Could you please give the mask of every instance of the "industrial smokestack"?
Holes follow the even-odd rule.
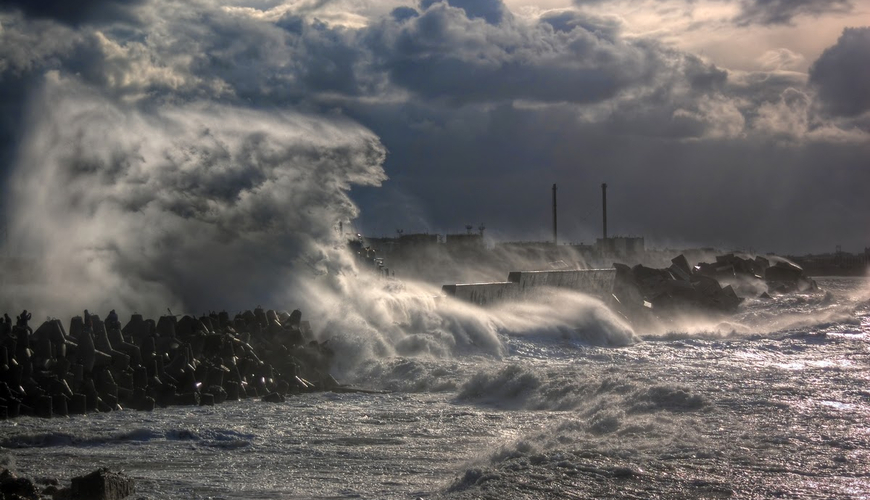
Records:
[[[553,224],[553,235],[554,245],[558,245],[557,232],[557,185],[553,183],[552,190],[552,194]]]
[[[603,182],[601,186],[602,190],[602,196],[603,218],[603,240],[607,240],[607,207],[606,194],[607,184]]]

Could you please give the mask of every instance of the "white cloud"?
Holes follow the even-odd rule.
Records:
[[[792,51],[786,48],[778,48],[769,50],[757,58],[758,63],[761,69],[767,71],[786,70],[790,70],[802,65],[805,59],[803,55]]]
[[[694,109],[688,109],[680,108],[674,111],[674,119],[686,119],[698,122],[704,128],[703,136],[710,138],[737,138],[743,136],[745,124],[745,118],[734,101],[720,96],[704,96],[695,103]]]

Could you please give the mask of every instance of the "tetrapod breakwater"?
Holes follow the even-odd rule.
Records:
[[[71,319],[68,331],[59,319],[48,319],[34,330],[28,325],[32,315],[25,310],[13,322],[7,314],[0,318],[0,419],[28,415],[47,417],[126,409],[147,410],[170,405],[213,405],[229,400],[260,398],[266,401],[283,401],[286,395],[306,391],[343,389],[328,372],[333,354],[326,344],[314,341],[309,323],[303,320],[301,311],[279,312],[258,308],[230,316],[226,312],[212,313],[198,317],[167,315],[154,320],[135,313],[123,327],[113,309],[104,320],[88,311]]]

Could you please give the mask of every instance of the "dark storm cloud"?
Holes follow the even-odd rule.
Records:
[[[827,49],[814,63],[810,69],[810,82],[817,88],[823,104],[833,114],[850,117],[856,116],[870,110],[870,27],[845,29],[835,45]]]
[[[591,33],[600,38],[611,41],[615,41],[621,32],[622,24],[615,18],[602,18],[586,15],[582,15],[578,12],[571,10],[565,10],[561,11],[552,11],[544,13],[540,18],[541,22],[548,24],[557,32],[569,33],[576,28],[580,28]]]
[[[843,13],[850,12],[853,8],[853,0],[718,0],[724,3],[733,3],[739,5],[740,13],[732,20],[738,24],[746,26],[754,24],[769,25],[791,24],[796,17],[803,16],[819,16],[831,13]],[[681,8],[692,10],[695,0],[653,0],[663,4],[674,4]],[[613,0],[574,0],[573,3],[578,6],[591,5],[606,5]],[[623,0],[631,5],[632,0]]]
[[[464,10],[469,19],[481,18],[490,24],[500,24],[506,17],[510,18],[510,13],[505,6],[502,0],[447,0],[445,3],[453,7]],[[421,6],[424,11],[432,5],[445,0],[421,0]]]
[[[29,17],[41,19],[52,19],[66,24],[77,25],[92,21],[109,21],[118,20],[131,21],[135,19],[133,8],[146,2],[148,0],[81,0],[75,1],[53,0],[0,0],[0,10],[18,10]]]
[[[419,16],[419,12],[415,9],[411,7],[401,6],[396,8],[391,11],[391,15],[395,21],[401,22],[415,17]]]
[[[92,88],[100,97],[146,110],[204,100],[266,111],[296,106],[313,113],[347,115],[373,130],[389,152],[384,166],[391,179],[383,188],[354,188],[354,198],[362,204],[364,226],[375,233],[392,234],[400,227],[409,231],[461,231],[465,224],[487,223],[488,233],[516,239],[548,237],[549,186],[558,181],[565,196],[565,238],[588,241],[598,235],[598,187],[604,180],[612,186],[614,231],[644,235],[653,240],[774,247],[779,242],[800,243],[793,235],[812,230],[823,243],[841,230],[812,214],[813,199],[836,200],[818,212],[861,228],[870,218],[848,177],[864,182],[859,159],[867,157],[866,138],[851,136],[818,113],[804,75],[780,70],[737,74],[644,37],[624,37],[618,19],[567,10],[546,13],[540,20],[513,19],[499,2],[452,2],[400,8],[360,29],[325,24],[292,10],[279,19],[263,20],[202,4],[152,3],[142,8],[159,22],[138,33],[101,32],[86,24],[74,29],[54,22],[13,17],[3,18],[0,79],[21,101],[48,70]],[[841,170],[836,176],[819,183],[821,160],[826,153]],[[828,69],[819,69],[816,86],[833,88]],[[221,201],[236,194],[234,190],[197,193]],[[260,181],[241,172],[230,180],[243,186]],[[848,247],[866,243],[855,233],[839,242]],[[183,202],[175,208],[202,214],[208,206],[192,207]],[[7,145],[19,139],[5,133]]]
[[[457,103],[496,101],[507,99],[527,99],[537,101],[597,102],[614,96],[628,87],[642,85],[653,79],[662,61],[657,47],[643,43],[628,43],[614,37],[614,28],[599,29],[598,23],[562,20],[558,30],[548,21],[529,26],[509,23],[494,25],[466,16],[464,11],[440,2],[432,5],[419,16],[400,22],[384,22],[369,31],[368,39],[377,65],[389,75],[393,83],[427,98],[445,98]],[[594,26],[596,31],[589,31],[586,26]]]
[[[565,107],[522,109],[503,104],[485,113],[466,109],[459,112],[408,110],[407,123],[420,123],[421,115],[430,117],[431,128],[408,131],[393,126],[371,123],[391,150],[387,168],[393,180],[380,190],[364,190],[362,222],[376,234],[392,234],[397,227],[409,231],[462,232],[464,224],[486,223],[488,234],[507,240],[549,239],[550,235],[550,186],[559,183],[561,240],[590,242],[600,235],[600,183],[608,182],[608,216],[612,235],[644,235],[650,245],[684,244],[783,252],[802,251],[829,251],[835,241],[849,248],[863,248],[867,235],[850,229],[870,221],[870,208],[861,190],[870,177],[865,165],[870,149],[867,142],[847,144],[818,142],[800,146],[771,140],[771,133],[759,129],[750,140],[738,136],[700,140],[708,124],[687,118],[681,123],[668,108],[633,102],[603,123],[580,122],[573,110]],[[680,140],[695,135],[698,140]]]
[[[75,51],[83,37],[72,29],[49,21],[27,21],[19,13],[7,16],[0,15],[0,102],[0,183],[3,180],[14,162],[18,147],[22,138],[22,125],[25,119],[25,109],[30,99],[31,91],[39,86],[44,71],[62,66],[63,60]]]
[[[167,95],[189,99],[208,96],[263,105],[282,103],[316,103],[319,95],[352,97],[377,96],[398,86],[423,98],[445,98],[454,103],[479,103],[520,99],[542,102],[596,103],[632,89],[685,82],[697,90],[715,90],[727,76],[724,71],[643,40],[627,42],[619,37],[619,25],[614,20],[569,13],[548,16],[531,26],[508,21],[494,26],[463,10],[438,1],[417,16],[412,9],[384,19],[360,31],[308,21],[289,13],[273,24],[213,9],[175,4],[159,6],[165,22],[150,31],[148,38],[136,36],[125,38],[87,28],[70,30],[52,23],[19,19],[6,22],[0,69],[8,74],[56,69],[73,73],[86,81],[116,95],[163,99]],[[504,5],[486,1],[482,6]]]
[[[848,0],[741,0],[742,13],[735,20],[740,24],[790,24],[795,17],[804,15],[815,16],[835,12],[849,12],[852,8],[852,2]]]
[[[13,82],[24,74],[38,75],[47,70],[58,70],[70,73],[116,97],[151,100],[207,98],[233,102],[242,101],[259,106],[300,103],[319,93],[361,94],[361,88],[372,83],[356,67],[362,54],[354,31],[308,21],[289,13],[273,24],[202,5],[170,3],[150,6],[149,16],[161,15],[162,22],[146,31],[124,32],[99,30],[88,25],[73,29],[51,21],[32,19],[15,14],[5,16],[0,37],[0,77]]]
[[[464,224],[485,221],[490,233],[508,239],[548,238],[549,188],[556,181],[564,194],[564,238],[589,241],[598,234],[599,203],[597,185],[606,180],[620,193],[614,199],[618,234],[645,234],[650,241],[730,246],[778,251],[824,250],[834,234],[851,234],[839,241],[853,249],[865,243],[864,237],[843,228],[870,222],[870,209],[848,179],[868,177],[860,165],[868,152],[866,136],[851,134],[815,114],[805,75],[777,69],[734,75],[699,58],[638,39],[622,40],[618,23],[570,11],[549,13],[527,32],[509,23],[497,26],[476,23],[438,3],[417,17],[374,29],[384,43],[371,46],[393,83],[415,92],[415,99],[400,106],[349,106],[350,112],[376,131],[391,151],[385,167],[393,180],[382,189],[357,192],[363,204],[363,223],[375,233],[390,234],[397,226],[408,230],[461,231]],[[583,88],[594,88],[594,78],[575,70],[589,59],[597,70],[615,78],[609,93],[583,93]],[[552,48],[552,59],[517,57],[536,43]],[[842,169],[835,175],[825,179],[824,154]],[[510,71],[538,79],[511,86]],[[626,67],[645,68],[632,78],[619,78]],[[438,107],[443,97],[462,106]],[[810,200],[835,200],[814,209]],[[561,77],[575,85],[557,86]],[[822,221],[837,216],[836,226]]]

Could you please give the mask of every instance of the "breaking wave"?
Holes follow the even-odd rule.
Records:
[[[34,101],[27,133],[6,193],[11,216],[6,252],[35,260],[38,274],[27,277],[29,296],[3,295],[3,305],[10,310],[23,308],[67,318],[85,308],[101,311],[113,308],[156,316],[167,311],[198,313],[221,308],[234,311],[260,304],[283,308],[304,297],[300,283],[354,268],[341,246],[336,224],[355,218],[358,210],[347,195],[352,185],[378,185],[386,178],[382,168],[385,151],[374,133],[341,116],[313,116],[287,110],[262,111],[209,103],[154,105],[145,109],[113,102],[70,79],[50,73],[38,100]]]

